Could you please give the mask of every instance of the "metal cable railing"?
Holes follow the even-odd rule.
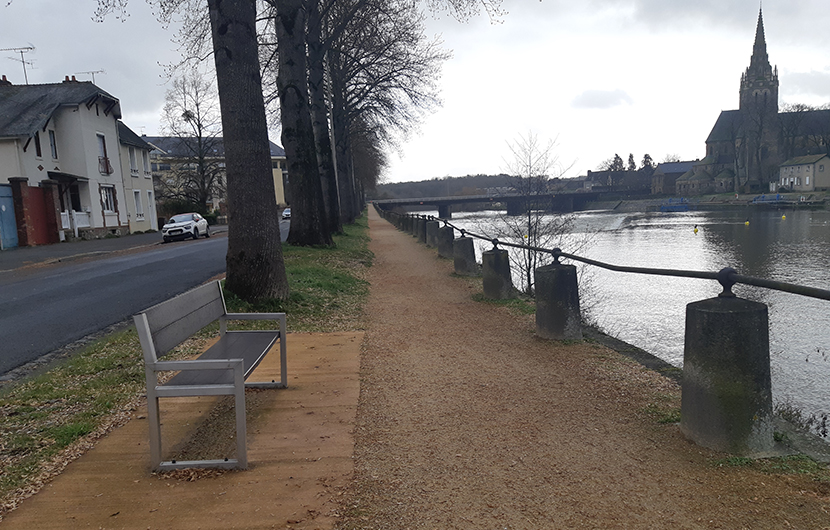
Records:
[[[576,255],[563,252],[559,247],[551,249],[502,241],[498,239],[475,233],[452,224],[449,220],[426,216],[382,211],[386,215],[406,216],[437,221],[460,232],[462,237],[467,236],[493,243],[494,249],[500,246],[551,254],[557,264],[560,258],[564,258],[617,272],[716,280],[722,285],[724,291],[718,296],[725,297],[735,297],[731,289],[736,284],[750,285],[825,300],[830,300],[830,290],[821,289],[784,282],[742,275],[732,268],[727,267],[715,272],[626,266],[611,264]]]

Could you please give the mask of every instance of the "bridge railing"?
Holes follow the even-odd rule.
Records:
[[[543,338],[558,340],[582,338],[579,298],[575,266],[560,263],[562,258],[617,272],[713,280],[721,284],[723,291],[715,298],[689,303],[686,308],[686,318],[680,428],[684,434],[698,444],[721,451],[750,456],[768,454],[774,449],[772,397],[770,370],[768,309],[766,305],[737,297],[731,290],[735,284],[750,285],[830,301],[830,290],[743,275],[732,268],[724,268],[718,271],[698,271],[616,265],[565,252],[558,248],[542,248],[500,240],[456,226],[446,219],[394,212],[375,206],[378,213],[400,229],[411,233],[430,246],[439,246],[439,254],[453,258],[457,274],[477,274],[479,270],[473,250],[473,239],[489,241],[494,247],[482,253],[481,272],[485,297],[497,299],[511,297],[513,293],[509,260],[505,247],[546,253],[554,258],[554,263],[535,269],[536,331]],[[452,240],[452,254],[441,250],[441,238]],[[437,234],[437,243],[429,244],[426,233]],[[461,234],[455,239],[454,230]]]

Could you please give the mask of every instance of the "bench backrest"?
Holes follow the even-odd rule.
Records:
[[[182,342],[206,326],[225,314],[226,310],[219,281],[214,281],[193,289],[152,307],[137,315],[135,319],[137,327],[142,327],[142,315],[146,316],[146,321],[154,348],[155,360],[142,343],[146,361],[154,362]],[[139,336],[143,331],[139,329]]]

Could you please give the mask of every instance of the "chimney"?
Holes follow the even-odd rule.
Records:
[[[71,81],[73,82],[77,82],[76,77],[75,79],[75,75],[72,75],[71,77]]]
[[[0,86],[10,86],[13,84],[7,79],[6,75],[2,75],[2,79],[0,79]]]
[[[65,83],[69,83],[70,81],[68,74],[66,77],[65,75],[65,78],[63,82]]]

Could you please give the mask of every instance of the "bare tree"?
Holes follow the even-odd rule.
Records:
[[[519,135],[515,141],[507,143],[511,158],[505,160],[505,172],[510,175],[510,188],[525,199],[525,211],[522,215],[514,216],[502,215],[494,228],[498,230],[497,237],[524,244],[528,248],[510,254],[512,267],[520,273],[520,289],[526,294],[532,296],[535,288],[534,281],[535,269],[552,261],[550,255],[532,249],[531,247],[550,248],[561,247],[573,230],[575,219],[574,214],[555,214],[548,211],[546,202],[537,196],[548,193],[548,183],[551,178],[561,176],[567,169],[562,166],[555,152],[556,144],[555,140],[544,142],[532,131],[525,135]]]
[[[218,97],[210,78],[193,68],[173,80],[171,88],[167,92],[162,117],[163,130],[169,138],[161,148],[166,150],[167,157],[171,162],[171,169],[156,180],[156,194],[158,198],[184,202],[194,205],[197,211],[207,213],[207,203],[211,198],[215,200],[225,195],[224,170],[220,163],[221,155],[217,152],[221,145],[221,119],[218,107]]]

